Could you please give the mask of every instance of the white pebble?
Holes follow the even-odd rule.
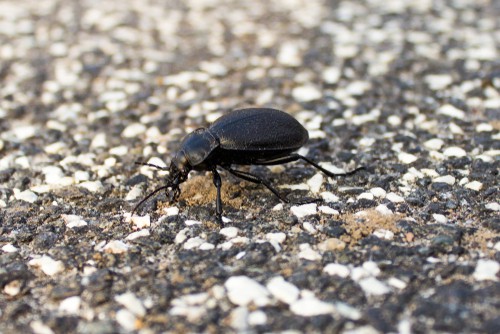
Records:
[[[11,243],[7,244],[3,246],[2,247],[2,251],[6,253],[14,253],[18,251],[18,248],[17,248],[11,244],[9,244]]]
[[[142,237],[146,237],[150,235],[150,233],[149,229],[143,229],[138,231],[137,231],[130,234],[124,239],[129,240],[134,240]]]
[[[477,265],[473,274],[474,279],[480,281],[487,280],[498,281],[497,273],[498,273],[500,269],[500,265],[497,261],[493,260],[483,259],[479,259]]]
[[[266,234],[266,238],[267,240],[276,242],[281,244],[282,243],[286,240],[286,234],[282,232],[274,232],[276,233],[271,232]]]
[[[68,228],[72,228],[85,226],[88,224],[87,223],[81,216],[75,215],[66,215],[64,214],[60,217],[62,217],[65,223]]]
[[[487,123],[482,123],[476,126],[476,131],[479,132],[492,132],[494,129],[492,125]]]
[[[370,193],[374,196],[378,198],[385,198],[387,193],[386,192],[383,188],[379,187],[375,187],[375,188],[370,189]]]
[[[500,204],[496,202],[490,202],[492,203],[487,203],[485,206],[485,208],[493,211],[500,211]]]
[[[248,324],[251,326],[256,326],[265,325],[267,322],[267,316],[264,312],[260,310],[256,310],[248,314]]]
[[[313,250],[309,244],[302,244],[299,246],[300,250],[299,255],[298,253],[299,258],[311,261],[316,261],[321,260],[321,256],[317,251]]]
[[[119,146],[111,148],[109,152],[110,152],[110,154],[118,156],[123,156],[129,153],[129,149],[127,146],[123,145],[121,146]]]
[[[391,290],[387,285],[374,277],[367,277],[369,278],[364,278],[359,281],[358,283],[366,294],[369,295],[377,296],[386,294],[390,292]]]
[[[344,278],[348,277],[350,273],[350,269],[346,266],[341,264],[335,263],[330,263],[323,268],[323,271],[332,276],[336,275],[337,276]]]
[[[391,286],[401,290],[406,288],[407,287],[407,283],[402,280],[395,277],[392,277],[388,279],[387,283]]]
[[[104,191],[104,187],[101,181],[88,181],[78,184],[78,186],[86,189],[90,191],[90,192],[99,193]]]
[[[295,67],[300,65],[302,61],[301,59],[299,46],[300,46],[297,42],[293,42],[289,41],[291,42],[286,42],[281,45],[277,58],[277,61],[281,64],[287,66]]]
[[[423,144],[425,148],[429,149],[430,150],[440,150],[443,145],[444,145],[444,141],[438,138],[434,138],[429,140],[428,140]]]
[[[445,224],[449,221],[448,220],[445,215],[439,214],[434,214],[432,215],[434,219],[437,223]]]
[[[418,159],[415,155],[404,152],[400,152],[398,155],[398,160],[403,163],[408,164],[410,164],[414,162]]]
[[[304,222],[302,225],[303,229],[309,233],[312,234],[316,234],[317,232],[317,231],[312,224],[308,222]]]
[[[138,198],[142,195],[142,188],[138,185],[136,185],[132,187],[132,188],[127,194],[125,198],[126,201],[130,201],[134,200]]]
[[[136,317],[133,313],[126,309],[121,309],[116,312],[115,319],[118,324],[124,329],[127,331],[131,332],[135,330],[136,328],[136,324],[138,323]]]
[[[300,291],[296,286],[288,282],[282,277],[278,276],[273,278],[268,282],[266,286],[269,291],[273,297],[282,302],[286,304],[290,304],[294,302],[298,299]]]
[[[124,307],[135,315],[141,317],[145,316],[146,312],[146,310],[141,300],[136,297],[132,292],[128,292],[115,296],[115,300],[120,304],[124,306]]]
[[[370,192],[366,192],[359,194],[357,197],[358,201],[360,199],[365,199],[372,200],[374,199],[374,195]]]
[[[389,240],[393,240],[394,236],[394,233],[391,231],[384,229],[378,229],[373,232],[374,233],[372,234],[381,239]]]
[[[201,225],[202,223],[201,221],[193,220],[187,220],[184,222],[186,226],[188,226]]]
[[[90,180],[90,176],[89,172],[85,171],[76,171],[73,177],[76,183],[81,182],[88,181]]]
[[[446,115],[446,116],[459,119],[464,119],[465,117],[465,112],[457,108],[450,104],[447,104],[442,106],[437,110],[438,114]]]
[[[137,229],[141,229],[145,228],[150,227],[151,223],[150,215],[148,214],[144,216],[139,216],[135,215],[131,217],[131,221]]]
[[[446,176],[441,176],[437,177],[432,180],[435,183],[445,183],[450,185],[454,185],[456,181],[456,178],[451,175],[444,175]]]
[[[473,181],[468,183],[463,187],[477,191],[480,191],[482,188],[483,184],[481,182],[477,181]]]
[[[22,284],[22,282],[18,280],[13,280],[6,284],[5,285],[3,288],[3,292],[9,296],[13,297],[17,295],[21,292]]]
[[[302,218],[309,215],[313,215],[317,213],[317,204],[313,203],[301,205],[296,206],[292,206],[290,209],[292,213],[293,214],[299,218]]]
[[[295,100],[299,102],[309,102],[317,100],[321,98],[322,97],[322,93],[319,89],[314,86],[310,85],[304,85],[306,86],[301,86],[295,87],[292,91],[292,95]]]
[[[394,203],[401,203],[405,201],[404,198],[395,193],[391,192],[387,194],[386,198],[390,201]]]
[[[228,70],[223,64],[216,62],[212,62],[204,61],[200,63],[200,69],[214,76],[223,76],[227,74]]]
[[[380,204],[374,209],[378,212],[383,215],[391,215],[393,214],[392,210],[389,209],[386,205]]]
[[[108,146],[107,142],[106,135],[105,133],[99,133],[95,135],[90,144],[91,148],[104,148]]]
[[[184,244],[183,248],[187,250],[193,249],[195,248],[199,248],[202,244],[206,242],[207,241],[200,237],[195,237],[188,239]]]
[[[81,303],[81,297],[77,296],[73,296],[65,299],[61,301],[58,308],[60,312],[62,312],[66,314],[75,314],[75,315],[79,313],[79,311]]]
[[[103,250],[107,253],[116,254],[120,254],[124,253],[128,251],[129,246],[123,242],[119,240],[113,240],[109,242],[103,247]]]
[[[66,144],[62,142],[55,142],[45,147],[44,150],[47,154],[56,154],[60,153],[66,148]]]
[[[463,134],[463,130],[456,124],[452,122],[452,123],[449,124],[449,128],[451,132],[451,133],[460,135]]]
[[[279,203],[273,207],[272,210],[275,211],[279,211],[283,210],[284,206],[283,203]]]
[[[333,84],[337,83],[340,78],[341,74],[341,72],[339,68],[335,67],[328,67],[323,70],[323,72],[322,77],[324,82],[328,83],[329,84]]]
[[[134,138],[142,134],[146,131],[146,127],[144,124],[138,123],[134,123],[129,125],[124,129],[122,133],[122,137],[127,138]]]
[[[466,156],[466,151],[463,149],[459,147],[448,147],[443,153],[445,156],[450,157],[462,157]]]
[[[307,185],[309,186],[310,190],[313,194],[315,194],[319,193],[321,187],[324,180],[324,178],[323,174],[319,173],[316,173],[312,178],[307,181]]]
[[[314,297],[308,297],[296,301],[290,305],[290,310],[295,314],[300,316],[309,317],[316,316],[324,314],[329,314],[334,313],[336,309],[334,305],[329,303],[324,302]]]
[[[35,320],[30,323],[30,326],[33,331],[34,334],[54,334],[54,332],[49,326],[42,323],[41,321]]]
[[[164,208],[163,211],[164,212],[166,216],[175,216],[179,214],[179,208],[175,207],[166,207],[168,208]]]
[[[252,303],[258,306],[265,306],[269,304],[269,294],[266,288],[256,281],[246,276],[233,276],[226,281],[224,285],[227,291],[229,300],[234,304],[240,306],[246,306]]]
[[[231,239],[236,237],[239,231],[239,229],[235,227],[227,227],[220,229],[219,233],[226,237],[226,239]]]
[[[428,75],[425,77],[425,81],[431,90],[441,90],[445,88],[450,84],[451,84],[453,80],[451,76],[452,75],[444,74],[436,74],[432,75]]]
[[[332,208],[328,206],[321,206],[318,208],[321,213],[325,214],[334,215],[338,215],[340,214],[339,211]]]
[[[55,275],[61,272],[65,269],[64,265],[62,261],[57,261],[48,256],[44,255],[42,257],[30,260],[28,263],[31,266],[40,268],[46,275],[51,276]]]
[[[17,200],[21,200],[26,202],[33,203],[38,199],[38,197],[35,193],[30,190],[19,191],[18,189],[14,189],[14,196]]]
[[[202,250],[210,250],[215,249],[215,245],[212,244],[207,242],[205,242],[199,246],[199,249]]]
[[[29,125],[27,126],[18,126],[14,127],[11,131],[13,138],[17,141],[23,141],[30,138],[35,136],[39,131],[36,127]]]
[[[334,194],[330,192],[322,192],[320,195],[325,202],[328,203],[339,202],[339,197]]]

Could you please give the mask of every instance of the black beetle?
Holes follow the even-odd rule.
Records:
[[[216,207],[217,221],[222,224],[221,179],[216,167],[221,167],[236,176],[247,181],[263,185],[276,195],[282,202],[290,203],[287,199],[281,196],[276,189],[272,187],[270,183],[248,172],[233,169],[231,165],[273,165],[287,163],[301,159],[318,169],[330,177],[352,175],[365,167],[360,167],[350,172],[338,174],[328,171],[309,159],[293,152],[302,147],[308,140],[308,132],[297,120],[285,112],[268,108],[249,108],[234,111],[222,116],[207,128],[200,128],[187,135],[183,140],[168,169],[169,173],[166,184],[150,193],[133,208],[132,215],[138,207],[155,194],[164,189],[172,188],[171,202],[175,201],[180,193],[179,185],[186,181],[187,177],[191,170],[206,171],[211,171],[213,175],[213,181],[217,190]],[[137,163],[164,170],[168,168],[145,163]]]

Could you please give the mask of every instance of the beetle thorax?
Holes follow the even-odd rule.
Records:
[[[203,166],[207,163],[207,159],[210,155],[219,145],[218,139],[208,130],[204,128],[200,128],[189,134],[183,139],[179,152],[176,156],[176,160],[179,154],[183,154],[183,157],[179,156],[178,159],[181,160],[185,158],[187,162],[192,169],[197,169]]]

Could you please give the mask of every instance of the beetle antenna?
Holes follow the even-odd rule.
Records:
[[[133,216],[137,209],[145,202],[153,196],[162,190],[172,187],[172,185],[168,184],[170,185],[163,186],[156,189],[150,193],[145,197],[136,205],[132,211],[131,216]]]
[[[154,164],[146,163],[141,161],[137,161],[133,163],[137,165],[147,166],[161,170],[168,170],[168,168],[166,167],[159,166]]]

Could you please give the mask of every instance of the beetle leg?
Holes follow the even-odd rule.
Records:
[[[251,174],[250,173],[238,170],[235,170],[229,167],[221,166],[232,174],[244,180],[258,184],[262,184],[263,185],[268,189],[282,201],[286,203],[290,203],[291,202],[287,199],[281,196],[277,190],[267,181],[262,179],[255,175]]]
[[[221,184],[222,186],[221,178],[215,167],[212,169],[213,177],[213,182],[215,186],[217,191],[216,202],[216,212],[217,220],[222,226],[222,210],[221,189]]]
[[[271,161],[267,161],[263,163],[257,163],[260,165],[270,165],[281,164],[296,161],[300,159],[303,160],[317,169],[321,171],[325,174],[330,177],[349,176],[354,174],[361,170],[365,170],[365,167],[359,167],[351,171],[344,173],[333,173],[327,170],[319,165],[313,161],[301,155],[297,154],[291,154],[291,155],[279,158]]]

